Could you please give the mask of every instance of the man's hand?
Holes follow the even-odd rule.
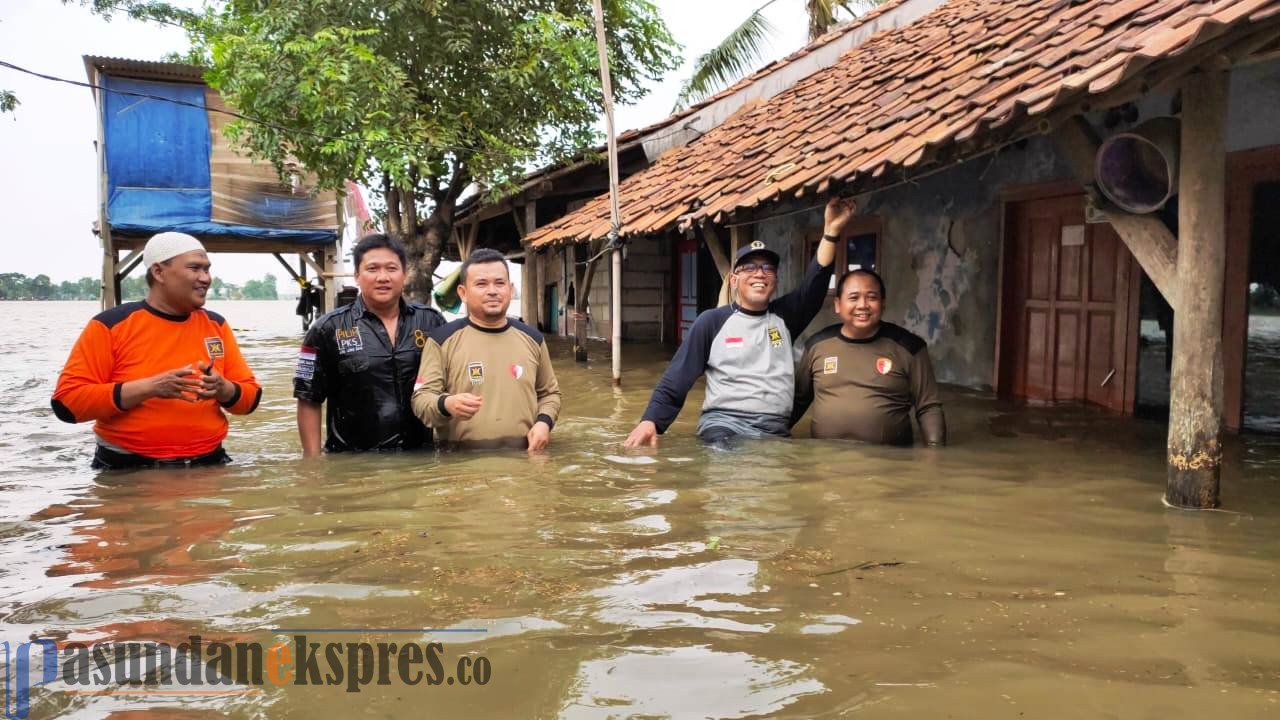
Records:
[[[628,448],[637,448],[645,445],[655,448],[658,446],[658,433],[655,423],[646,420],[640,422],[632,431],[624,442],[623,447]]]
[[[482,397],[467,392],[447,396],[444,402],[445,408],[452,417],[462,420],[471,420],[481,408],[483,401]]]
[[[211,362],[200,377],[201,388],[197,392],[197,396],[202,399],[214,399],[221,403],[231,400],[235,393],[235,385],[220,374]]]
[[[528,451],[533,452],[540,451],[546,448],[549,441],[549,437],[551,429],[545,422],[539,421],[534,423],[527,435],[528,445]]]
[[[826,206],[824,213],[824,236],[839,237],[848,223],[857,213],[857,204],[853,199],[849,198],[832,197]]]
[[[179,398],[194,403],[204,387],[203,379],[200,368],[194,363],[188,365],[159,374],[146,379],[146,397],[139,399],[156,398]]]

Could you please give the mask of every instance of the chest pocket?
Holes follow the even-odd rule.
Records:
[[[362,351],[341,357],[338,364],[339,373],[344,376],[354,375],[368,371],[370,367],[370,363],[367,355]]]

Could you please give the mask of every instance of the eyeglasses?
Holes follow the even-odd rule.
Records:
[[[775,275],[777,271],[777,265],[769,263],[745,263],[735,268],[735,273],[742,274],[746,274],[750,275],[759,272],[768,275]]]

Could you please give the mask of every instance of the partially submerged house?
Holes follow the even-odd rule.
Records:
[[[333,192],[313,193],[301,167],[288,184],[282,183],[274,167],[234,152],[221,129],[234,118],[218,93],[204,84],[204,68],[185,64],[87,56],[83,59],[98,111],[99,215],[95,230],[101,239],[103,256],[103,306],[108,309],[120,301],[120,281],[139,264],[146,240],[158,232],[179,231],[198,237],[210,252],[267,253],[275,255],[294,279],[305,282],[308,266],[323,285],[327,308],[334,308],[342,209]],[[299,256],[296,270],[283,259],[285,254]]]
[[[625,338],[652,337],[625,329],[636,320],[659,323],[663,339],[678,339],[697,311],[712,305],[735,248],[759,239],[784,256],[781,290],[794,286],[821,232],[823,204],[832,193],[857,196],[862,220],[841,239],[840,268],[873,265],[889,287],[885,314],[928,340],[940,380],[1035,401],[1084,402],[1132,414],[1139,398],[1140,326],[1172,309],[1175,344],[1165,392],[1170,400],[1170,503],[1204,507],[1217,503],[1218,427],[1240,428],[1246,384],[1245,353],[1250,283],[1275,282],[1280,157],[1280,0],[1025,0],[1009,2],[951,0],[904,27],[880,32],[780,93],[749,107],[626,179],[621,186],[622,236],[627,239],[622,309]],[[607,198],[603,196],[526,234],[525,242],[546,268],[569,267],[610,229]],[[1097,170],[1113,175],[1102,184],[1147,183],[1138,191],[1177,196],[1151,213],[1098,192]],[[1122,166],[1098,165],[1098,149],[1102,143],[1131,151]],[[1170,143],[1151,136],[1149,121],[1163,117],[1181,122]],[[666,278],[658,289],[634,280],[652,269]],[[555,281],[554,269],[540,276],[543,288]],[[595,287],[608,287],[608,273],[597,276]],[[809,330],[834,321],[825,314]]]

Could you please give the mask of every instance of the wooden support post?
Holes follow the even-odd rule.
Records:
[[[522,300],[521,304],[522,314],[526,323],[534,327],[540,327],[540,307],[541,291],[537,263],[537,254],[531,246],[525,243],[525,259],[522,268]],[[524,218],[520,225],[522,238],[537,228],[536,217],[536,201],[531,200],[524,207]]]
[[[117,259],[108,224],[101,222],[100,227],[103,254],[102,259],[102,287],[100,303],[103,310],[110,309],[120,304],[120,287],[116,271]]]
[[[728,261],[730,268],[729,273],[725,275],[721,295],[721,304],[727,304],[735,299],[729,285],[729,276],[732,272],[732,265],[741,247],[745,247],[751,243],[753,234],[751,226],[732,226],[730,230],[730,249]]]
[[[722,278],[717,305],[722,306],[727,305],[729,301],[729,276],[732,270],[732,261],[726,253],[724,246],[720,237],[714,226],[707,224],[702,227],[706,244]]]
[[[576,282],[574,316],[575,320],[574,329],[575,334],[574,353],[576,362],[587,362],[588,358],[586,345],[587,333],[587,311],[590,288],[595,274],[595,268],[605,241],[594,241],[587,246],[588,260],[578,282]],[[579,274],[575,263],[575,275]]]
[[[1182,118],[1179,187],[1179,242],[1177,262],[1178,300],[1175,304],[1175,319],[1168,442],[1168,484],[1165,499],[1170,506],[1185,508],[1212,508],[1219,505],[1220,443],[1223,390],[1222,321],[1225,262],[1225,129],[1228,94],[1227,72],[1217,69],[1190,75],[1182,86]]]
[[[326,245],[321,254],[321,279],[324,289],[324,303],[323,312],[327,312],[336,308],[339,281],[336,276],[339,255],[338,242]]]

